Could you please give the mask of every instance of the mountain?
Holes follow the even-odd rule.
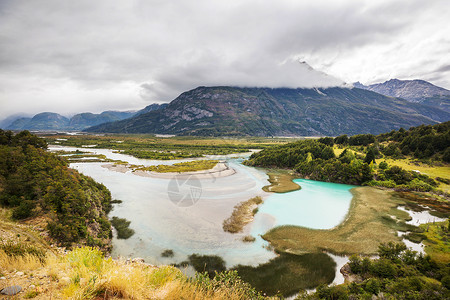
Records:
[[[48,112],[45,112],[34,115],[32,118],[21,118],[16,120],[6,128],[11,129],[15,129],[44,130],[56,130],[60,128],[66,128],[69,122],[69,119],[63,116],[56,113]]]
[[[99,114],[87,113],[83,113],[77,114],[72,117],[69,122],[68,127],[73,130],[81,130],[91,126],[93,126],[104,123],[109,122],[125,119],[134,116],[136,112],[132,111],[127,112],[113,111],[106,111]]]
[[[2,121],[3,128],[17,130],[82,130],[86,128],[108,122],[111,122],[126,119],[136,115],[145,113],[159,109],[166,106],[168,104],[152,104],[139,111],[105,111],[99,114],[85,113],[76,114],[70,119],[55,113],[46,112],[35,115],[33,118],[27,118],[23,117],[19,118],[15,117],[15,118],[10,117]]]
[[[387,96],[402,98],[411,102],[418,102],[427,105],[437,107],[450,113],[450,90],[440,87],[434,85],[429,82],[422,80],[406,80],[392,79],[383,83],[374,84],[366,86],[358,82],[354,83],[354,87],[370,90]]]
[[[156,133],[186,135],[201,135],[210,136],[233,135],[274,136],[304,136],[372,133],[376,134],[403,127],[407,128],[425,123],[430,124],[450,120],[450,113],[428,106],[382,95],[371,91],[357,88],[345,88],[341,87],[304,89],[272,88],[205,87],[204,87],[199,87],[182,94],[162,109],[135,116],[129,119],[95,126],[85,130],[91,132],[130,133]]]
[[[152,111],[165,108],[168,104],[167,103],[159,104],[154,103],[154,104],[149,105],[145,107],[145,108],[138,111],[135,115],[139,115]]]

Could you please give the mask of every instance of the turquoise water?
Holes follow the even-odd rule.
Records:
[[[349,209],[351,203],[352,195],[350,191],[354,186],[350,185],[331,183],[302,179],[293,180],[302,187],[301,190],[279,194],[273,194],[266,199],[260,207],[253,223],[251,232],[255,235],[263,234],[268,230],[276,226],[287,225],[294,225],[317,229],[330,229],[340,224],[344,219]]]

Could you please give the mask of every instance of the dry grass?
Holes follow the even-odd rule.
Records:
[[[179,269],[171,266],[156,267],[140,263],[127,263],[123,261],[115,261],[111,259],[105,259],[100,251],[94,248],[85,247],[76,249],[63,256],[53,256],[44,263],[32,256],[16,257],[11,257],[0,251],[0,259],[2,274],[8,277],[1,285],[22,285],[26,289],[18,295],[16,299],[21,299],[27,295],[33,295],[35,299],[184,299],[232,299],[245,299],[239,289],[242,286],[220,286],[212,287],[204,286],[185,277]],[[19,270],[26,274],[18,277],[13,275]],[[26,288],[31,283],[36,285],[34,289]],[[40,282],[38,278],[43,278]]]
[[[301,189],[299,185],[292,181],[292,180],[296,178],[294,175],[287,172],[283,172],[279,171],[281,172],[268,173],[269,178],[268,180],[271,184],[263,187],[263,190],[267,192],[271,192],[282,193],[293,191]]]
[[[227,232],[233,233],[237,233],[242,231],[245,226],[253,220],[254,215],[256,211],[257,206],[263,202],[261,196],[256,196],[246,201],[242,202],[235,206],[231,216],[223,222],[223,230]]]
[[[396,209],[398,205],[403,203],[403,201],[393,196],[392,192],[368,187],[360,187],[351,190],[354,195],[347,219],[342,224],[330,230],[317,230],[293,226],[285,226],[274,228],[263,236],[267,240],[277,249],[282,251],[294,253],[301,253],[312,252],[323,250],[338,254],[351,254],[355,253],[371,255],[376,253],[380,243],[391,241],[399,241],[400,239],[396,234],[397,226],[402,226],[400,222],[408,219],[408,214]],[[401,221],[397,223],[393,218]]]
[[[44,265],[44,261],[38,257],[34,255],[28,254],[21,256],[13,256],[7,255],[4,251],[0,249],[0,271],[12,272],[16,270],[27,271],[38,269]]]

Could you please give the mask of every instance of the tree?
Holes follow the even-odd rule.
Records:
[[[364,161],[365,163],[369,164],[373,162],[374,163],[376,163],[375,158],[375,151],[373,147],[368,147],[368,148]]]

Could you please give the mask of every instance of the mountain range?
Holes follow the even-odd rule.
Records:
[[[90,132],[131,133],[156,133],[186,135],[218,136],[225,135],[280,136],[305,136],[371,133],[376,134],[403,127],[407,128],[423,124],[432,124],[449,120],[450,113],[438,108],[419,103],[409,102],[403,99],[385,96],[365,89],[340,87],[303,89],[275,88],[243,88],[222,86],[224,87],[200,87],[183,93],[171,102],[163,109],[142,114],[124,120],[102,124],[85,129]]]
[[[19,130],[25,129],[34,130],[85,130],[91,132],[130,133],[155,133],[185,135],[227,136],[238,135],[271,136],[302,136],[370,133],[377,134],[402,127],[406,128],[423,124],[433,124],[450,120],[450,91],[422,80],[403,80],[393,79],[385,82],[366,86],[358,82],[353,84],[353,88],[347,87],[319,88],[243,88],[226,86],[212,87],[201,87],[185,92],[168,104],[152,104],[138,111],[106,111],[99,114],[81,113],[68,118],[55,113],[40,113],[31,118],[18,118],[5,128]]]
[[[168,105],[166,104],[152,104],[139,111],[105,111],[98,114],[88,113],[80,113],[68,118],[56,113],[50,112],[45,112],[37,114],[31,118],[25,117],[18,118],[10,121],[9,125],[4,126],[6,129],[19,130],[82,130],[99,124],[121,120],[162,108]]]
[[[406,80],[392,79],[382,83],[374,84],[367,86],[357,82],[353,84],[355,87],[373,91],[388,96],[402,98],[411,102],[416,102],[439,108],[444,110],[450,113],[450,90],[445,89],[434,85],[429,82],[422,80]]]

